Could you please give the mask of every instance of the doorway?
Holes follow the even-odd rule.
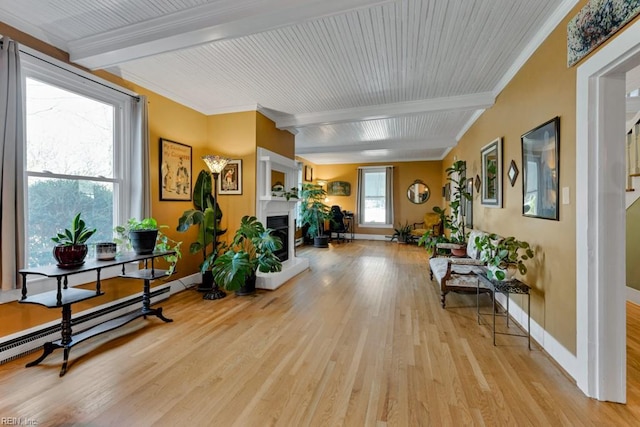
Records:
[[[640,63],[640,21],[629,27],[582,64],[577,69],[576,162],[576,197],[577,227],[576,233],[577,283],[577,360],[576,381],[581,390],[591,398],[626,403],[626,311],[625,242],[626,224],[624,200],[625,180],[625,73]]]

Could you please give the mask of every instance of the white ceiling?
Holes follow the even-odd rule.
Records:
[[[484,109],[491,106],[502,89],[541,42],[578,0],[152,0],[0,0],[0,14],[2,21],[70,53],[72,62],[94,69],[104,69],[201,112],[211,114],[257,109],[296,136],[296,154],[318,164],[442,159]]]

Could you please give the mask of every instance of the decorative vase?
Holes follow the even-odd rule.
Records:
[[[158,231],[157,228],[153,230],[134,230],[130,231],[129,236],[130,241],[132,246],[135,253],[140,255],[145,254],[152,254],[155,248]]]
[[[72,268],[80,266],[84,264],[84,260],[88,252],[88,248],[86,244],[81,244],[77,245],[56,245],[53,249],[53,255],[57,262],[58,267],[63,268]]]
[[[96,244],[96,260],[112,260],[116,258],[117,247],[116,243],[110,242],[102,242]]]

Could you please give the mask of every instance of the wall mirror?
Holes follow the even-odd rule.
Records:
[[[521,136],[522,150],[523,184],[523,215],[533,217],[555,220],[559,220],[559,193],[558,189],[559,177],[559,116],[541,125]]]
[[[485,146],[481,150],[481,169],[482,167],[481,204],[492,207],[502,207],[502,138],[498,138]]]
[[[415,180],[408,188],[407,193],[407,197],[412,203],[419,204],[425,203],[429,199],[430,195],[430,191],[428,186],[424,182],[420,180]]]

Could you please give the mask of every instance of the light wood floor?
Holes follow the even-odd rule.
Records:
[[[166,325],[157,319],[138,320],[110,334],[93,338],[72,349],[70,371],[59,379],[60,349],[37,367],[23,368],[34,355],[0,366],[0,417],[15,417],[35,421],[38,425],[139,426],[153,425],[182,426],[311,426],[530,425],[638,425],[640,418],[640,309],[629,306],[629,404],[621,405],[587,399],[567,376],[537,347],[528,352],[524,338],[501,337],[494,348],[487,328],[475,322],[475,296],[453,295],[447,298],[448,309],[441,310],[436,285],[428,280],[425,251],[417,247],[384,242],[353,242],[322,249],[305,248],[298,252],[311,260],[311,269],[274,292],[261,291],[251,298],[230,296],[220,301],[204,301],[196,291],[184,291],[161,304],[174,322]]]

